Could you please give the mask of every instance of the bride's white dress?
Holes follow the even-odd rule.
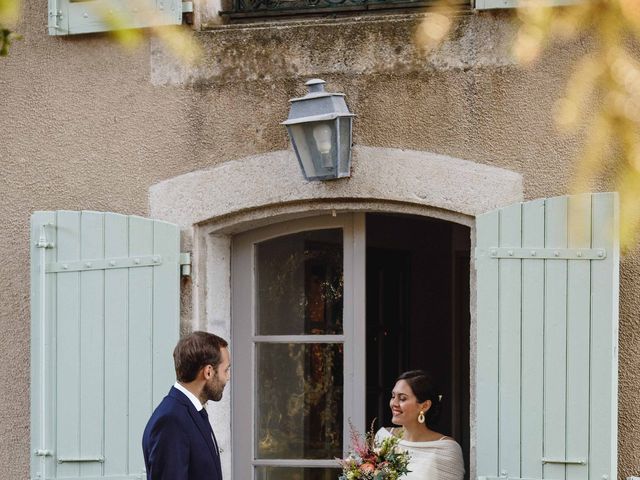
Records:
[[[412,471],[400,480],[461,480],[464,476],[464,463],[461,449],[458,443],[451,439],[420,442],[399,441],[399,446],[408,451],[411,458],[408,467]],[[376,440],[379,441],[392,434],[386,429],[382,427],[376,434]]]

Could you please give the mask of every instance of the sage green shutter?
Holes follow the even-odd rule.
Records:
[[[65,35],[111,31],[115,28],[141,28],[164,25],[180,25],[182,21],[182,0],[48,0],[49,4],[48,25],[49,35]]]
[[[175,225],[138,217],[96,212],[57,211],[34,213],[31,220],[31,372],[31,479],[102,479],[120,480],[145,477],[141,446],[142,431],[151,413],[175,381],[172,352],[179,335],[179,230]]]
[[[615,193],[597,193],[538,200],[510,206],[477,217],[477,368],[476,372],[477,420],[476,463],[478,477],[490,479],[505,477],[512,479],[603,480],[616,478],[617,442],[617,349],[618,327],[618,201]]]
[[[475,0],[474,9],[479,10],[516,8],[520,5],[520,0]],[[563,6],[574,5],[580,2],[582,0],[543,0],[545,1],[540,3],[547,6]]]
[[[475,0],[474,8],[477,10],[498,9],[513,8],[517,8],[518,4],[518,0]]]

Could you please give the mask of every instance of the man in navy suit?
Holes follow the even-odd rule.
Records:
[[[177,381],[153,413],[145,428],[142,441],[143,451],[148,480],[222,480],[222,475],[218,445],[203,405],[209,400],[218,401],[222,398],[223,390],[230,377],[230,355],[227,341],[211,333],[197,331],[181,339],[173,352]]]

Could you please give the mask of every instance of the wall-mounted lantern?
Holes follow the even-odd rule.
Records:
[[[324,88],[325,81],[318,79],[312,79],[305,83],[309,91],[304,97],[291,99],[291,107],[288,119],[281,123],[286,126],[295,152],[306,180],[324,180],[350,177],[352,134],[352,118],[354,114],[350,113],[342,93],[334,93],[326,92]]]

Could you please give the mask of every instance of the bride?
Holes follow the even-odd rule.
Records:
[[[462,480],[464,475],[464,464],[461,448],[456,441],[431,429],[430,425],[436,420],[440,410],[440,399],[436,392],[433,382],[429,374],[421,370],[407,371],[399,376],[391,394],[390,406],[392,411],[392,424],[401,425],[402,429],[392,429],[380,428],[375,439],[379,441],[388,436],[395,435],[402,437],[399,442],[400,447],[408,451],[411,458],[408,467],[410,471],[402,480]]]

